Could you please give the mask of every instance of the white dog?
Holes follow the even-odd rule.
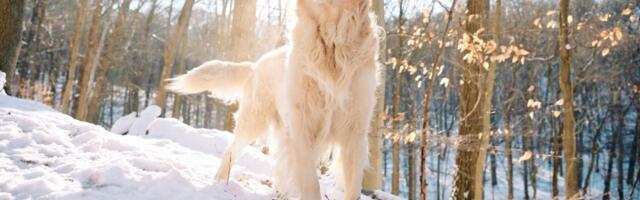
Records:
[[[316,167],[332,151],[336,177],[345,192],[345,199],[359,199],[363,174],[368,158],[367,133],[375,101],[374,94],[377,84],[376,56],[378,47],[378,37],[374,23],[368,14],[369,6],[368,0],[297,0],[296,10],[297,20],[291,31],[290,45],[271,51],[254,63],[236,63],[220,61],[209,61],[181,76],[172,79],[168,89],[181,93],[198,93],[211,90],[212,95],[227,100],[239,100],[239,109],[236,115],[235,139],[225,153],[222,163],[216,175],[217,180],[228,180],[231,166],[245,146],[267,135],[269,128],[275,129],[273,136],[276,141],[274,175],[276,189],[286,194],[299,195],[300,199],[307,200],[321,199]]]

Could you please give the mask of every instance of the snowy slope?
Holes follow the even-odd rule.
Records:
[[[109,132],[98,126],[76,120],[39,103],[0,95],[0,199],[248,199],[274,199],[277,195],[271,187],[271,160],[255,148],[248,148],[233,169],[231,182],[227,183],[213,181],[213,176],[220,162],[220,157],[233,136],[228,133],[214,130],[194,129],[174,119],[156,119],[149,127],[148,135],[134,136],[123,136]],[[333,182],[330,178],[322,177],[323,189],[329,199],[339,199],[340,194],[331,190]]]

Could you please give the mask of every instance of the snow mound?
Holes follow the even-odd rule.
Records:
[[[39,103],[0,95],[0,199],[225,199],[253,200],[258,199],[277,199],[277,194],[272,187],[271,166],[273,161],[255,148],[247,148],[233,169],[231,179],[228,183],[216,182],[212,179],[220,162],[220,158],[233,136],[229,133],[215,130],[195,129],[173,119],[156,118],[155,107],[148,111],[144,127],[148,134],[122,136],[120,132],[134,126],[134,120],[125,119],[115,134],[93,124],[81,122]],[[329,199],[340,199],[340,192],[331,192],[334,181],[327,177],[323,177],[322,186]],[[136,118],[135,113],[127,118]],[[144,110],[140,116],[146,116]],[[362,199],[370,199],[364,195]]]

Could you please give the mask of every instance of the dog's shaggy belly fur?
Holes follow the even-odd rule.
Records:
[[[375,62],[378,45],[378,40],[368,14],[368,0],[344,0],[337,3],[332,0],[320,4],[312,0],[298,0],[297,12],[298,20],[291,32],[290,45],[272,51],[266,54],[255,63],[235,63],[220,61],[208,62],[184,75],[173,79],[168,88],[183,93],[194,93],[210,90],[214,96],[229,100],[239,100],[239,109],[236,115],[235,139],[226,152],[215,178],[221,180],[228,179],[234,161],[245,146],[259,138],[265,137],[271,127],[274,131],[275,151],[274,178],[276,189],[280,192],[308,200],[321,199],[316,168],[320,161],[332,153],[335,174],[340,187],[345,190],[345,199],[358,199],[363,173],[368,158],[367,133],[375,101],[374,95],[377,84]]]

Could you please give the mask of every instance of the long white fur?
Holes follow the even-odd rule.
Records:
[[[344,189],[346,199],[352,200],[359,198],[364,168],[368,162],[367,132],[375,103],[374,92],[377,85],[376,57],[378,46],[378,39],[373,22],[368,14],[368,0],[297,0],[297,20],[290,33],[290,45],[268,52],[255,63],[236,64],[220,61],[208,62],[186,74],[170,80],[170,89],[182,93],[196,93],[208,90],[218,97],[229,100],[236,99],[239,91],[239,109],[236,115],[235,139],[225,153],[222,163],[216,175],[217,180],[228,180],[232,165],[244,147],[257,139],[265,136],[271,126],[274,131],[273,136],[276,142],[274,155],[276,162],[274,169],[275,186],[279,192],[309,200],[321,199],[316,166],[333,149],[335,172],[340,187]]]
[[[179,93],[187,94],[202,93],[200,92],[210,91],[212,96],[228,101],[233,101],[238,100],[242,92],[242,87],[248,79],[253,70],[252,67],[253,63],[247,62],[238,63],[215,60],[206,62],[190,71],[186,74],[168,80],[171,82],[167,87],[168,89]]]

